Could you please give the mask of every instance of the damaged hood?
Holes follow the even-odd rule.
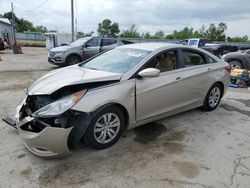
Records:
[[[109,81],[113,81],[120,80],[122,75],[123,74],[117,73],[113,73],[96,70],[93,70],[80,67],[77,65],[73,65],[75,66],[70,66],[68,67],[55,70],[48,73],[39,79],[28,88],[28,95],[39,95],[50,94],[65,86],[74,85],[78,84],[96,82]]]

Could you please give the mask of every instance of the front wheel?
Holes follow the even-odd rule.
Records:
[[[79,56],[75,55],[71,55],[67,58],[66,63],[66,65],[72,65],[77,64],[81,62],[81,58]]]
[[[125,119],[122,110],[114,106],[110,106],[98,112],[97,113],[93,118],[92,122],[88,128],[84,136],[85,143],[89,146],[95,149],[104,149],[109,147],[116,143],[120,137],[123,130],[124,130],[125,124]]]
[[[216,109],[220,102],[222,95],[222,86],[219,84],[217,83],[213,85],[209,90],[207,94],[203,105],[203,109],[207,111],[211,111],[215,109]]]

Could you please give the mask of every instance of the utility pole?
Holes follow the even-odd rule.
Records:
[[[72,39],[72,43],[74,40],[74,4],[73,0],[71,0],[71,27]]]
[[[14,19],[14,15],[13,4],[11,1],[11,6],[12,20],[12,24],[13,36],[14,44],[16,44],[15,30],[14,21],[15,23]]]

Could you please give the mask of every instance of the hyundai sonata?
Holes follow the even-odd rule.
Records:
[[[91,147],[97,149],[104,149],[114,144],[125,130],[194,108],[201,107],[208,111],[214,110],[218,105],[228,86],[231,68],[228,64],[210,53],[200,49],[173,44],[159,43],[141,43],[121,46],[82,63],[50,72],[38,80],[27,89],[27,95],[17,109],[15,119],[5,118],[4,121],[16,128],[30,151],[36,155],[43,157],[51,157],[67,155],[73,151],[82,139]]]

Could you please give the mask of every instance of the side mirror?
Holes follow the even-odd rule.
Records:
[[[143,70],[138,73],[139,76],[142,77],[158,77],[160,73],[160,70],[155,68],[147,68]]]
[[[87,43],[86,43],[82,46],[85,48],[87,48],[91,46]]]

